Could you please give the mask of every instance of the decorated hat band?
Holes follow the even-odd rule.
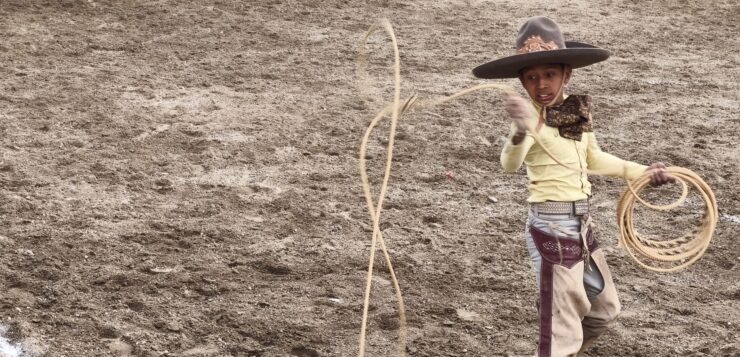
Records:
[[[575,68],[587,66],[604,60],[609,57],[609,51],[588,44],[571,41],[565,41],[558,25],[552,20],[546,17],[535,17],[526,21],[519,31],[515,44],[516,54],[490,61],[473,69],[473,74],[480,78],[517,78],[523,69],[533,66],[547,64],[565,64]]]

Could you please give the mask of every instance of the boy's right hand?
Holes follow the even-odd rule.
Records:
[[[507,112],[521,133],[528,129],[527,122],[529,120],[537,115],[531,103],[525,99],[517,95],[510,95],[506,97],[505,103]]]

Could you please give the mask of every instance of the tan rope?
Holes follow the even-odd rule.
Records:
[[[620,243],[637,263],[647,269],[657,271],[673,271],[686,267],[700,258],[707,249],[717,223],[718,215],[717,203],[711,188],[697,175],[690,170],[678,167],[668,167],[668,172],[672,174],[682,186],[682,194],[676,201],[667,205],[653,205],[643,200],[638,194],[650,183],[650,174],[646,172],[632,183],[627,178],[627,167],[625,163],[622,174],[628,187],[621,196],[617,210],[621,236]],[[400,58],[395,35],[390,22],[386,19],[381,19],[369,29],[363,39],[358,60],[358,78],[363,78],[366,62],[364,49],[370,36],[381,28],[385,31],[391,39],[394,50],[394,91],[393,102],[381,110],[371,122],[366,130],[361,143],[359,161],[362,183],[370,217],[373,223],[373,229],[363,306],[363,312],[358,357],[364,357],[366,340],[367,322],[376,246],[379,241],[391,276],[399,308],[399,343],[398,356],[405,356],[406,342],[406,325],[405,308],[399,284],[384,240],[380,230],[380,217],[391,171],[393,149],[397,123],[400,116],[415,107],[429,108],[482,89],[494,89],[502,91],[508,95],[517,95],[514,88],[505,84],[490,83],[478,85],[437,100],[421,101],[414,94],[401,103],[400,98]],[[635,200],[649,208],[663,211],[672,209],[682,205],[688,194],[688,182],[698,189],[705,201],[706,211],[703,224],[693,239],[689,236],[667,241],[654,241],[641,238],[635,231],[632,220],[633,206]],[[370,190],[366,162],[367,145],[370,135],[379,122],[390,114],[391,119],[383,178],[379,194],[375,203]],[[567,164],[558,159],[540,139],[537,133],[536,124],[527,123],[527,129],[550,158],[560,165],[578,173],[590,175],[605,175],[607,171],[590,170]],[[640,260],[635,252],[645,259],[657,260],[661,262],[680,262],[677,266],[665,268],[648,265]]]
[[[639,197],[638,193],[650,184],[649,175],[643,175],[632,183],[627,182],[629,189],[624,191],[620,198],[617,209],[618,224],[620,229],[620,243],[637,263],[644,268],[654,271],[663,272],[672,272],[686,267],[698,260],[704,253],[709,245],[719,217],[717,202],[714,194],[710,187],[697,175],[693,171],[678,167],[668,167],[667,171],[675,177],[683,186],[685,199],[688,182],[701,194],[705,204],[705,212],[701,225],[693,237],[687,236],[665,241],[656,241],[643,238],[636,232],[633,220],[634,204],[635,200],[650,208],[663,211],[671,210],[674,205],[658,206],[648,204]],[[669,267],[645,263],[645,259],[655,261],[659,264],[671,263],[676,264]]]
[[[379,240],[390,272],[398,303],[400,320],[399,331],[399,356],[405,356],[406,334],[406,327],[405,308],[397,279],[379,227],[380,215],[388,184],[392,161],[392,152],[395,136],[395,132],[400,110],[399,106],[400,100],[400,58],[395,35],[389,21],[384,19],[379,23],[391,38],[394,50],[394,76],[395,80],[393,104],[388,106],[378,114],[367,129],[363,138],[360,150],[360,166],[364,192],[373,224],[373,232],[363,308],[363,312],[359,352],[358,356],[363,357],[365,352],[365,344],[367,320],[375,250],[377,241]],[[377,202],[377,208],[373,208],[373,202],[366,170],[365,156],[368,138],[376,124],[391,111],[391,122],[383,180]],[[367,41],[368,37],[377,30],[374,24],[368,31],[364,39],[363,46]],[[411,98],[407,103],[412,102]]]

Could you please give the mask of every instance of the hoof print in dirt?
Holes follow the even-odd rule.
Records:
[[[264,273],[280,276],[288,275],[292,273],[292,270],[287,266],[272,262],[256,262],[254,265],[256,269]]]
[[[423,217],[422,218],[422,222],[430,226],[435,227],[441,227],[442,225],[442,219],[436,216],[425,216]]]
[[[131,300],[126,303],[127,307],[131,310],[136,312],[140,312],[144,310],[146,306],[142,301],[136,300]]]
[[[398,330],[400,326],[399,318],[397,314],[380,314],[376,319],[377,324],[378,322],[378,327],[383,330]]]
[[[292,356],[301,357],[318,357],[319,353],[315,350],[307,347],[299,346],[297,347],[293,347],[290,352]]]
[[[174,191],[173,185],[171,180],[163,178],[164,179],[159,179],[154,182],[155,184],[155,191],[161,194],[162,194]]]
[[[101,338],[112,339],[118,338],[122,336],[122,334],[119,330],[112,326],[105,325],[98,327],[98,333]]]

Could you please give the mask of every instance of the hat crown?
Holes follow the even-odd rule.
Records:
[[[517,36],[515,54],[494,60],[474,68],[472,73],[478,78],[516,78],[520,76],[522,69],[538,65],[559,63],[567,65],[574,69],[584,67],[604,60],[609,57],[609,51],[588,44],[571,41],[564,41],[563,35],[558,25],[552,20],[546,17],[541,16],[528,19],[521,27]]]
[[[539,16],[530,19],[522,25],[517,36],[516,43],[516,49],[519,54],[543,51],[562,49],[566,48],[564,39],[559,27],[553,20],[543,16]]]

